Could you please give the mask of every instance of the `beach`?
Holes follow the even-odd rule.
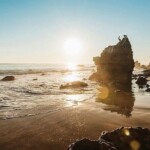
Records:
[[[131,118],[128,118],[124,116],[109,112],[110,111],[105,111],[100,108],[98,104],[93,103],[89,102],[84,102],[86,103],[80,105],[74,106],[57,111],[52,113],[48,113],[43,115],[33,116],[22,118],[11,119],[5,120],[0,120],[0,148],[3,149],[10,149],[8,150],[20,149],[24,150],[29,149],[37,149],[42,150],[40,149],[51,150],[65,150],[69,144],[73,142],[77,139],[88,138],[93,139],[98,139],[102,131],[110,131],[122,126],[131,126],[133,127],[140,126],[149,128],[150,121],[149,119],[150,115],[149,113],[149,109],[143,109],[141,114],[140,108],[135,108]]]

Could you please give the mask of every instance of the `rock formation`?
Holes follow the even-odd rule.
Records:
[[[130,42],[126,35],[124,35],[124,37],[121,41],[121,38],[118,43],[115,45],[106,47],[103,51],[100,56],[96,57],[93,58],[93,62],[94,61],[97,68],[97,72],[92,75],[89,79],[91,79],[99,81],[107,82],[122,83],[120,84],[125,83],[131,82],[131,77],[134,66],[133,54]]]
[[[144,77],[139,77],[136,82],[136,85],[137,83],[140,87],[140,85],[143,86],[147,84],[147,79]]]
[[[110,132],[105,132],[107,131],[102,132],[100,137],[98,140],[94,141],[89,140],[87,139],[83,139],[72,144],[68,147],[68,150],[150,150],[150,141],[149,143],[150,137],[150,130],[147,128],[135,127],[137,128],[127,127],[122,127]]]
[[[15,80],[15,77],[13,76],[7,76],[2,79],[0,80],[3,81],[11,81]]]
[[[86,87],[89,85],[87,83],[79,81],[75,81],[68,83],[64,85],[61,85],[60,88],[61,89],[73,88],[77,88]]]

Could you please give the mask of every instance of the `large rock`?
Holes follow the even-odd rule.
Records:
[[[68,83],[64,85],[61,85],[60,88],[61,89],[73,88],[86,87],[88,86],[88,84],[84,82],[78,81],[75,81]]]
[[[126,35],[125,34],[123,40],[119,39],[120,41],[115,45],[106,47],[102,52],[100,56],[94,57],[93,60],[94,61],[97,68],[96,76],[94,76],[98,79],[95,79],[95,80],[107,82],[110,81],[116,82],[123,83],[131,82],[132,70],[133,72],[134,65],[133,54],[130,42]],[[97,76],[98,74],[98,78]]]
[[[68,150],[150,150],[150,130],[146,128],[136,127],[137,128],[127,127],[123,127],[119,128],[110,132],[105,132],[107,131],[102,132],[100,138],[96,141],[92,141],[87,139],[83,139],[72,144],[68,147]]]
[[[150,88],[148,88],[144,91],[149,92],[150,92]]]
[[[13,76],[7,76],[2,79],[0,80],[3,81],[11,81],[15,80],[15,77]]]
[[[84,138],[86,139],[83,139],[79,141],[78,141],[75,143],[71,144],[68,148],[68,150],[117,150],[112,144],[106,141],[101,140],[99,141],[94,141]]]
[[[147,84],[147,79],[144,77],[139,77],[136,82],[136,84],[141,85],[143,86]]]

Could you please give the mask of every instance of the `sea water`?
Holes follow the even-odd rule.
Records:
[[[16,117],[21,117],[49,112],[55,111],[62,108],[71,106],[85,100],[92,98],[95,94],[94,90],[95,90],[96,83],[91,81],[87,80],[89,76],[93,71],[93,67],[90,65],[81,65],[77,66],[71,65],[46,64],[0,64],[0,79],[8,75],[12,75],[16,77],[14,81],[0,81],[0,119],[8,119]],[[89,86],[85,88],[71,89],[66,89],[60,90],[60,85],[65,84],[73,81],[82,81],[87,82]]]
[[[57,111],[66,107],[70,107],[82,104],[86,101],[91,101],[92,103],[96,103],[97,94],[97,90],[101,85],[96,82],[88,80],[89,77],[95,70],[94,66],[90,65],[77,65],[79,66],[71,65],[47,64],[0,64],[0,79],[8,75],[12,75],[16,77],[14,81],[0,81],[0,119],[12,119],[18,117],[24,117],[34,115],[38,115],[44,113],[48,113],[52,112]],[[123,115],[127,117],[131,117],[133,112],[141,112],[144,116],[144,112],[147,115],[150,109],[150,93],[143,91],[146,89],[139,89],[135,82],[137,81],[132,79],[132,93],[128,93],[130,95],[118,94],[109,101],[113,101],[109,104],[104,102],[98,105],[99,109],[103,109],[105,112],[109,111],[113,113],[117,113],[119,115]],[[85,82],[89,85],[83,88],[67,89],[61,89],[59,88],[61,84],[65,84],[73,81],[81,81]],[[118,106],[119,103],[122,106]]]

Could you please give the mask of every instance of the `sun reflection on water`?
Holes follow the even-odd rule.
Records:
[[[73,63],[69,63],[71,64],[67,64],[67,69],[71,70],[72,71],[77,70],[77,65]]]
[[[73,72],[73,73],[65,75],[63,79],[65,82],[71,82],[80,80],[79,75],[77,73]]]
[[[75,105],[73,104],[79,105],[82,100],[83,102],[83,99],[81,95],[79,94],[72,94],[70,95],[66,95],[66,97],[67,105],[70,106]]]

